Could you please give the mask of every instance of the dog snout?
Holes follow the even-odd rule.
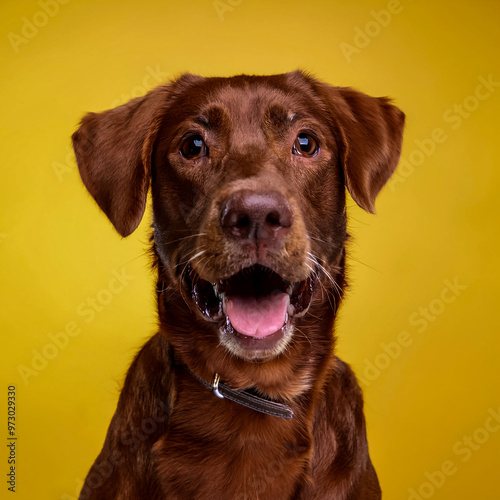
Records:
[[[227,237],[239,243],[247,243],[273,245],[280,244],[293,225],[293,212],[288,201],[284,195],[276,191],[266,191],[240,190],[231,194],[226,200],[222,208],[220,222],[224,232]]]

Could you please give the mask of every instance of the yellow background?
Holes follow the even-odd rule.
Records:
[[[500,83],[500,1],[402,1],[389,21],[376,13],[396,5],[386,1],[295,1],[222,0],[100,1],[66,0],[43,17],[43,0],[2,1],[1,6],[1,215],[0,219],[1,283],[1,356],[0,419],[6,427],[7,385],[17,385],[18,467],[17,497],[9,494],[1,480],[0,497],[27,499],[73,499],[99,450],[114,409],[123,375],[137,349],[155,329],[154,286],[147,255],[149,215],[130,238],[121,239],[84,189],[75,168],[69,139],[84,111],[100,111],[124,102],[185,71],[207,75],[278,73],[303,68],[332,84],[353,86],[372,95],[391,95],[408,116],[403,155],[407,165],[377,199],[378,216],[370,216],[349,201],[351,234],[350,289],[338,322],[338,353],[354,367],[364,386],[370,447],[386,499],[408,499],[412,488],[423,499],[500,499],[498,475],[500,432],[489,415],[499,411],[498,201],[500,86],[479,90],[481,100],[474,98],[481,77]],[[128,277],[122,291],[108,295],[113,272],[125,272]],[[109,303],[91,317],[86,301],[96,297]],[[4,440],[0,471],[3,479],[7,471],[7,451]],[[456,105],[472,109],[459,123]],[[67,340],[55,351],[50,336]],[[76,323],[78,335],[59,334]],[[444,465],[449,475],[432,474]],[[436,313],[425,321],[424,307]],[[40,25],[31,30],[24,25],[35,21]],[[44,351],[46,362],[33,360]],[[461,285],[455,293],[448,283]],[[408,345],[395,347],[398,339]]]

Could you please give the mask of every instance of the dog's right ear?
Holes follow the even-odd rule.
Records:
[[[158,87],[147,94],[116,108],[99,113],[89,113],[82,120],[80,127],[72,136],[77,163],[83,183],[119,233],[125,237],[132,233],[140,223],[145,209],[151,173],[151,159],[153,146],[170,100],[181,94],[186,89],[204,78],[187,73],[170,84]]]
[[[127,236],[135,230],[141,221],[145,208],[150,178],[150,161],[153,144],[161,122],[171,86],[163,86],[155,89],[143,97],[137,98],[119,107],[99,113],[89,113],[82,119],[80,127],[72,136],[78,166],[83,183],[119,233],[123,236]]]

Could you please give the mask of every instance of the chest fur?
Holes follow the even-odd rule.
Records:
[[[195,408],[189,408],[187,401],[177,405],[170,418],[167,432],[154,446],[155,462],[159,480],[163,490],[169,499],[189,499],[219,500],[223,498],[242,500],[289,499],[304,480],[310,456],[312,439],[306,425],[299,417],[289,420],[261,414],[229,401],[209,397]]]

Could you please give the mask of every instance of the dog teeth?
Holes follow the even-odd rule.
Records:
[[[211,283],[215,294],[217,297],[221,302],[225,302],[225,292],[219,291],[219,286],[223,283],[221,282],[217,283]]]
[[[290,283],[286,289],[286,293],[290,296],[292,295],[293,289],[293,285],[291,284]]]

